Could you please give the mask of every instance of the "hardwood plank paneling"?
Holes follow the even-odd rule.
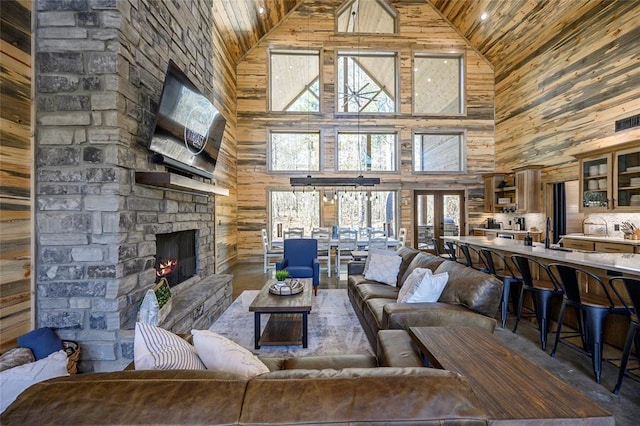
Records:
[[[482,187],[481,174],[494,169],[493,136],[494,87],[492,66],[470,46],[430,4],[394,2],[400,22],[400,35],[335,35],[333,11],[342,4],[342,0],[305,0],[243,57],[237,66],[238,122],[237,132],[238,156],[237,182],[238,196],[238,237],[239,259],[257,259],[261,256],[260,229],[265,227],[268,213],[267,196],[269,189],[289,189],[289,174],[268,173],[267,160],[267,135],[269,129],[285,128],[322,129],[321,157],[323,161],[321,176],[341,175],[335,171],[336,133],[339,129],[375,128],[394,129],[399,133],[400,171],[383,175],[381,189],[401,189],[403,198],[399,206],[402,227],[412,228],[412,191],[430,188],[471,189]],[[391,116],[362,115],[358,118],[335,115],[336,54],[340,49],[396,51],[399,56],[399,80],[400,112]],[[466,84],[467,116],[435,118],[412,116],[412,57],[415,52],[448,52],[452,50],[464,53],[467,63]],[[310,116],[268,112],[268,52],[269,48],[321,48],[321,113]],[[411,172],[412,145],[412,129],[459,129],[467,132],[467,174],[415,175]],[[334,209],[324,208],[323,223],[326,227],[335,223]],[[468,208],[468,220],[480,220],[476,208]]]
[[[7,0],[0,2],[0,53],[2,57],[2,65],[0,73],[0,155],[0,256],[0,352],[13,346],[17,337],[31,330],[31,231],[31,177],[32,153],[30,132],[31,114],[31,2]]]

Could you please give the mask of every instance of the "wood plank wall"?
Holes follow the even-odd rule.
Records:
[[[234,56],[226,42],[227,36],[214,26],[212,30],[214,72],[213,81],[214,102],[216,107],[220,109],[227,121],[224,137],[214,174],[214,179],[222,187],[229,189],[229,196],[215,196],[215,253],[216,273],[222,273],[235,262],[237,255],[237,221],[238,209],[236,179],[237,170],[236,119],[236,64],[233,60]],[[213,14],[217,13],[214,7]]]
[[[238,258],[257,260],[262,254],[260,229],[266,227],[268,218],[267,199],[269,189],[289,189],[289,174],[276,174],[267,172],[267,135],[270,128],[283,128],[322,129],[322,176],[334,175],[335,142],[337,129],[357,129],[357,125],[396,129],[399,134],[401,170],[397,173],[383,175],[381,189],[401,189],[401,226],[408,228],[409,236],[413,233],[412,217],[413,189],[466,189],[474,193],[483,186],[481,174],[494,171],[494,90],[493,69],[430,4],[395,3],[400,21],[400,35],[336,35],[334,31],[334,11],[342,4],[343,0],[305,0],[239,62],[237,68],[238,121],[237,125],[238,165]],[[394,51],[399,53],[400,112],[391,117],[362,117],[358,120],[354,118],[338,117],[334,112],[336,52],[340,49],[353,49]],[[447,52],[452,51],[464,52],[466,56],[466,77],[467,117],[432,118],[413,116],[411,112],[412,53],[417,52]],[[268,112],[268,48],[315,48],[321,50],[321,113],[310,115],[291,115]],[[445,129],[463,129],[467,134],[467,173],[424,176],[411,174],[411,131],[418,128]],[[485,219],[482,200],[474,200],[467,203],[467,223],[479,223]]]
[[[31,179],[32,161],[31,134],[31,0],[2,0],[0,4],[0,22],[1,28],[0,53],[2,60],[0,71],[0,112],[0,297],[0,353],[15,344],[15,338],[31,330]]]
[[[637,44],[640,39],[640,2],[634,1],[601,2],[584,14],[575,15],[575,22],[565,22],[565,29],[539,46],[511,46],[512,50],[527,53],[515,55],[501,67],[496,67],[496,168],[509,169],[524,165],[539,164],[546,166],[543,170],[543,183],[578,179],[578,164],[573,155],[577,153],[637,140],[640,147],[640,128],[614,133],[614,121],[640,113],[640,51]]]

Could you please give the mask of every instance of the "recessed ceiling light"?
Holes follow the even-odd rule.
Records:
[[[484,21],[488,18],[488,14],[485,12],[484,11],[481,15],[481,17],[480,17],[482,21]]]
[[[260,6],[258,9],[259,14],[263,14],[265,11],[264,7]]]

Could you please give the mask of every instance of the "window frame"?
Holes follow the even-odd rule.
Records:
[[[411,169],[412,175],[459,175],[467,173],[467,130],[459,128],[436,129],[432,128],[423,128],[421,129],[413,129],[411,136]],[[459,152],[460,166],[460,170],[454,171],[419,171],[415,170],[416,160],[416,149],[415,144],[417,135],[458,135],[460,138]]]
[[[467,67],[466,52],[462,51],[457,52],[412,52],[412,58],[411,79],[412,83],[411,100],[412,115],[422,117],[467,117]],[[442,114],[430,112],[420,112],[416,111],[416,93],[417,89],[416,76],[416,58],[452,58],[460,60],[459,68],[460,78],[458,85],[460,92],[460,112],[452,114]]]
[[[387,36],[396,35],[400,33],[399,17],[396,8],[382,0],[375,0],[378,6],[385,10],[393,20],[393,32],[389,33],[381,32],[377,33],[361,32],[345,32],[339,31],[339,18],[345,10],[351,8],[351,5],[358,0],[345,0],[336,10],[334,17],[334,32],[338,35],[355,35],[353,34],[364,35]]]
[[[267,211],[267,227],[269,235],[273,238],[278,238],[277,233],[277,223],[274,222],[273,213],[273,192],[296,194],[294,193],[316,193],[317,204],[318,224],[317,226],[312,226],[312,228],[319,226],[319,224],[323,223],[323,219],[322,194],[320,189],[304,191],[289,187],[272,187],[266,189]],[[306,232],[306,226],[305,228],[305,235],[310,235],[310,232]],[[286,230],[283,225],[283,231]]]
[[[400,172],[400,133],[399,129],[388,127],[390,128],[380,127],[382,128],[367,127],[363,128],[351,127],[336,128],[335,135],[335,148],[334,169],[336,173],[344,174],[363,173],[396,174]],[[364,134],[368,135],[375,134],[392,134],[394,137],[394,170],[340,170],[340,134]]]
[[[400,113],[400,52],[397,50],[368,50],[364,51],[357,49],[350,48],[346,49],[336,49],[335,54],[334,79],[335,83],[334,101],[335,115],[343,117],[378,116],[392,116]],[[395,97],[393,101],[394,105],[394,110],[389,112],[353,111],[341,111],[340,87],[339,86],[339,65],[341,56],[371,56],[392,57],[394,60],[394,85]]]
[[[321,114],[323,111],[323,104],[322,100],[323,94],[322,66],[323,60],[322,54],[322,49],[297,48],[287,47],[274,48],[267,49],[267,58],[266,62],[267,66],[267,112],[274,114],[289,114],[296,115]],[[275,110],[273,109],[272,100],[273,99],[272,92],[273,88],[272,73],[272,55],[283,55],[287,54],[292,55],[317,55],[318,59],[318,111],[297,111]]]
[[[344,191],[338,191],[338,198],[336,202],[336,225],[340,227],[350,227],[340,223],[341,217],[341,195],[348,193],[367,193],[370,197],[372,192],[394,193],[393,220],[392,225],[393,231],[393,238],[397,238],[397,234],[400,222],[400,204],[401,190],[399,189],[385,188],[373,187],[375,188],[357,188]],[[371,227],[372,217],[371,200],[367,200],[366,227]]]
[[[320,128],[308,129],[299,129],[301,130],[286,128],[268,128],[266,134],[266,162],[267,160],[266,168],[269,173],[276,174],[306,173],[313,172],[319,172],[322,170],[323,158],[322,151],[323,153],[323,133]],[[272,138],[273,134],[318,134],[318,169],[298,169],[300,170],[289,169],[285,170],[273,168],[273,161],[272,148],[273,142]]]

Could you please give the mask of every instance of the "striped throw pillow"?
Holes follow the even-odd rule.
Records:
[[[134,346],[134,358],[136,370],[165,370],[174,369],[205,370],[206,368],[198,356],[195,348],[183,339],[171,332],[153,325],[137,322],[135,327]]]

